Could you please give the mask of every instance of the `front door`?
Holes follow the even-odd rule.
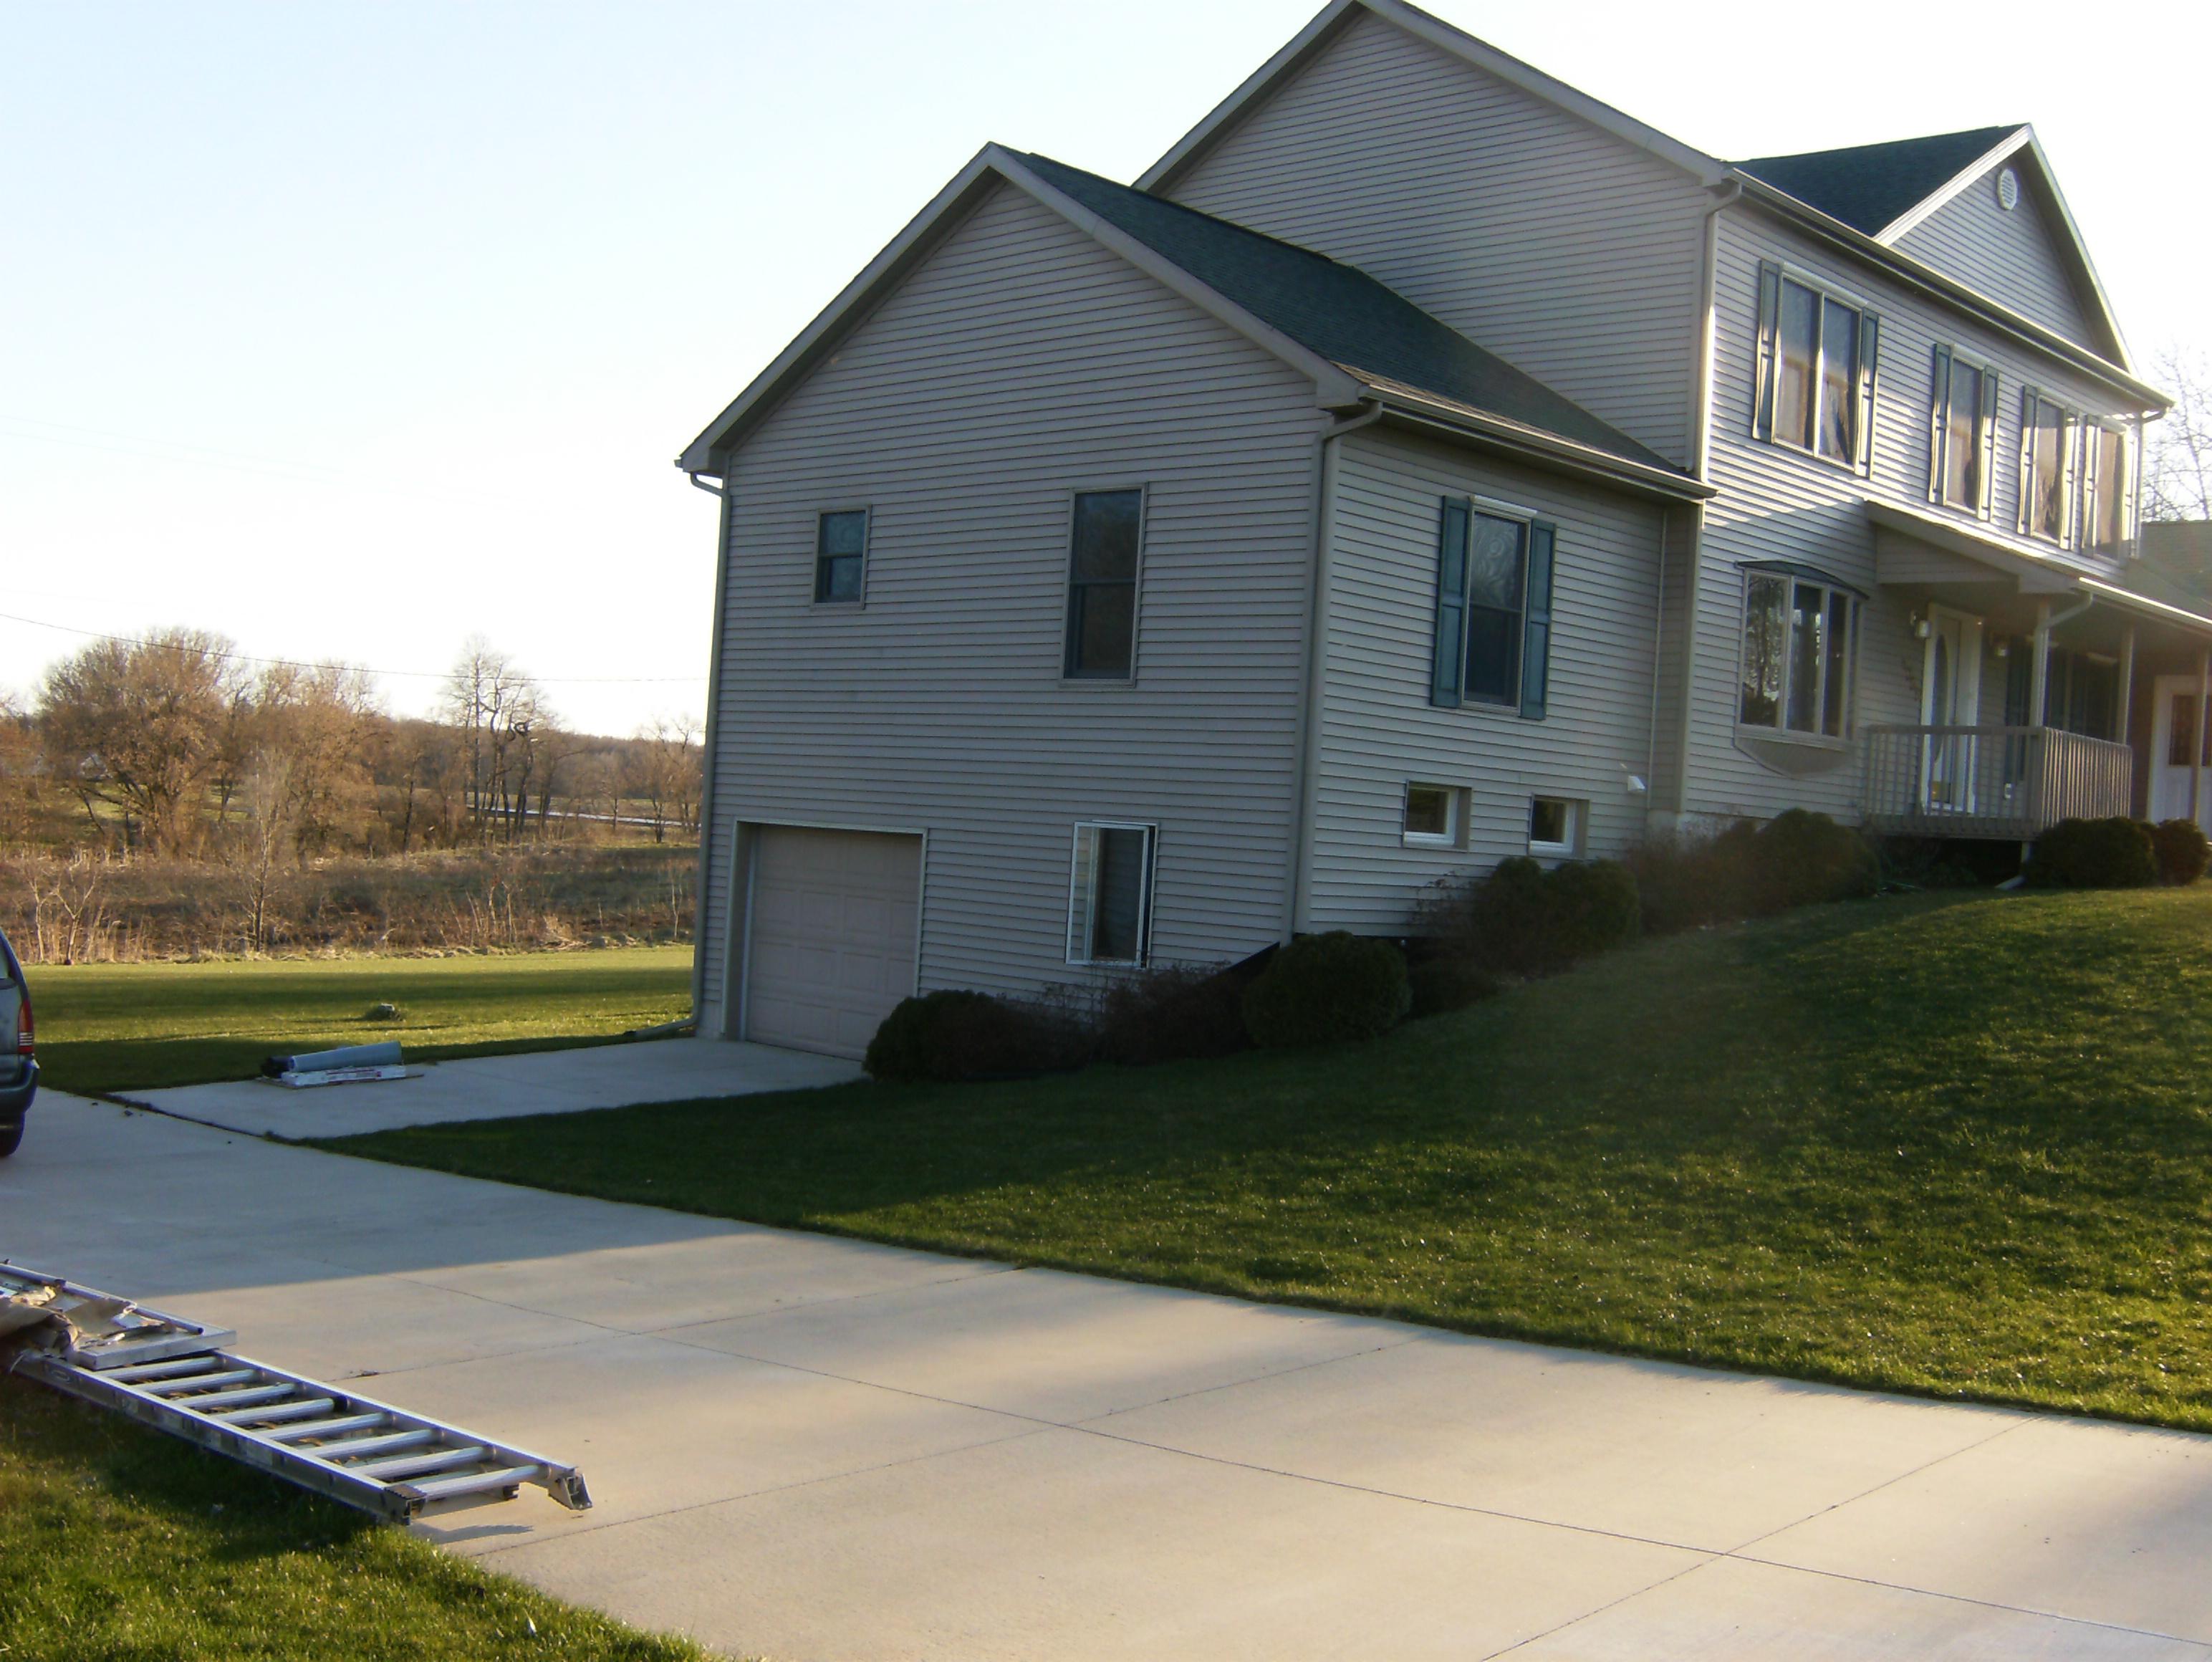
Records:
[[[2212,825],[2212,734],[2198,734],[2200,685],[2197,675],[2157,677],[2151,769],[2149,813],[2152,819],[2194,819],[2201,825]],[[2203,764],[2200,801],[2191,807],[2192,749]]]
[[[1932,606],[1923,665],[1923,725],[1936,728],[1972,728],[1978,721],[1983,625],[1980,618]],[[1923,774],[1925,807],[1937,812],[1973,813],[1977,737],[1972,734],[1936,733],[1926,738]]]

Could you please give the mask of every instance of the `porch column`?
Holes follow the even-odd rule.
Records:
[[[2136,636],[2136,624],[2130,623],[2124,628],[2119,674],[2118,740],[2123,744],[2131,744],[2132,693]]]
[[[2190,819],[2202,825],[2203,819],[2202,786],[2208,709],[2212,707],[2212,651],[2199,651],[2199,693],[2191,759],[2191,799]]]
[[[2038,617],[2033,636],[2033,659],[2028,726],[2039,728],[2045,725],[2045,714],[2046,708],[2051,633],[2051,601],[2045,598],[2039,602]]]

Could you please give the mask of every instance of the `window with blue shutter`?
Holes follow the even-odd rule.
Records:
[[[1529,720],[1544,718],[1552,629],[1552,593],[1556,534],[1553,526],[1476,511],[1466,499],[1445,499],[1441,509],[1430,702],[1449,709],[1472,702],[1518,708]]]

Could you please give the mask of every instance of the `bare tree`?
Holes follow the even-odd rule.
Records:
[[[292,665],[271,666],[260,678],[243,737],[247,782],[256,790],[278,788],[283,800],[274,807],[298,856],[323,852],[337,844],[362,840],[373,799],[372,752],[386,721],[366,671],[327,662],[311,669]],[[248,805],[257,818],[268,818],[269,804]]]
[[[179,628],[161,630],[143,642],[100,640],[48,669],[41,690],[38,715],[53,775],[76,793],[96,828],[99,805],[118,810],[151,849],[189,853],[199,840],[204,804],[228,752],[238,713],[248,693],[228,640],[207,631]]]
[[[12,695],[0,691],[0,849],[28,839],[44,787],[46,771],[40,755],[36,729],[29,715]]]
[[[638,730],[629,754],[630,789],[645,802],[656,844],[664,842],[671,825],[683,831],[696,833],[702,756],[697,720],[689,715],[663,716]]]
[[[2201,351],[2171,345],[2156,355],[2153,378],[2173,393],[2177,402],[2166,417],[2148,429],[2142,495],[2142,517],[2155,521],[2212,521],[2212,368]]]
[[[510,658],[480,636],[471,636],[448,676],[441,704],[455,739],[468,812],[474,817],[479,841],[487,843],[499,831],[512,838],[522,830],[532,780],[542,762],[544,744],[556,721],[538,685]]]

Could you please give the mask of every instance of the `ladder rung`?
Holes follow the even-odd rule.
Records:
[[[500,1489],[510,1489],[543,1478],[543,1466],[527,1465],[407,1484],[403,1487],[428,1503]]]
[[[290,1381],[284,1381],[211,1392],[204,1397],[187,1397],[178,1401],[177,1405],[196,1412],[204,1412],[209,1409],[269,1403],[292,1395],[296,1388]]]
[[[438,1441],[439,1433],[423,1429],[376,1434],[320,1445],[310,1451],[316,1458],[326,1459],[351,1459],[374,1452],[415,1448]]]
[[[368,1476],[382,1481],[417,1473],[446,1470],[482,1461],[489,1452],[482,1445],[469,1445],[427,1453],[408,1455],[340,1468],[352,1475]]]
[[[191,1376],[187,1378],[160,1382],[149,1389],[148,1393],[170,1402],[179,1402],[189,1393],[258,1380],[262,1376],[258,1369],[244,1368]]]
[[[202,1355],[158,1362],[139,1364],[100,1371],[103,1378],[120,1383],[132,1384],[211,1372],[222,1366],[222,1358],[211,1355]]]
[[[380,1412],[371,1412],[302,1424],[287,1425],[264,1434],[269,1440],[288,1443],[307,1439],[331,1436],[344,1432],[383,1426],[391,1422],[388,1415]]]
[[[337,1405],[333,1398],[323,1397],[264,1405],[216,1411],[206,1416],[211,1419],[240,1425],[260,1424],[275,1425],[325,1414]]]

